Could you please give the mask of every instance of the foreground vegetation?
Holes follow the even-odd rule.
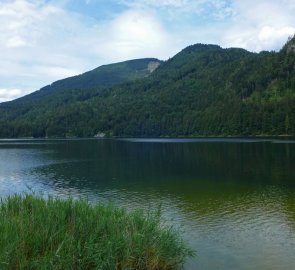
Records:
[[[141,211],[126,212],[126,210],[109,205],[98,204],[93,206],[82,200],[75,201],[70,199],[65,200],[54,198],[45,199],[31,195],[21,196],[16,195],[2,200],[0,204],[0,269],[152,269],[175,269],[182,265],[186,257],[192,254],[174,229],[161,227],[159,214],[152,214],[146,215]]]

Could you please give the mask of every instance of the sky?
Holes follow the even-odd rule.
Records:
[[[255,52],[263,50],[279,50],[289,37],[295,34],[295,0],[134,0],[0,0],[0,102],[11,100],[37,90],[59,79],[79,74],[102,65],[136,58],[155,57],[165,61],[187,46],[198,43],[217,44],[223,47],[240,47]]]

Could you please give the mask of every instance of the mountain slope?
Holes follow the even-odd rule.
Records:
[[[6,113],[11,121],[3,120],[0,124],[0,136],[9,137],[32,136],[36,137],[53,136],[93,136],[101,131],[112,136],[187,136],[226,135],[269,135],[290,134],[295,135],[295,52],[293,48],[295,41],[293,37],[279,53],[271,52],[251,53],[245,50],[236,48],[224,49],[215,45],[197,44],[186,48],[172,58],[160,65],[150,76],[137,80],[114,85],[108,88],[94,90],[96,94],[80,100],[64,102],[57,108],[50,105],[45,108],[42,104],[43,99],[31,106],[29,111],[21,113],[17,101],[10,103],[11,109],[0,106],[1,114]],[[81,88],[80,93],[85,90]]]
[[[137,80],[148,76],[161,64],[160,60],[153,58],[146,58],[144,59],[139,59],[101,66],[95,69],[82,74],[57,81],[49,85],[44,87],[37,91],[13,101],[0,104],[0,120],[3,119],[11,120],[25,114],[29,113],[39,107],[50,109],[50,107],[55,107],[63,106],[68,103],[84,100],[88,99],[98,94],[102,89],[116,85],[124,82]]]
[[[117,84],[127,81],[131,81],[143,78],[147,76],[162,62],[157,59],[151,58],[146,58],[144,59],[139,59],[126,61],[124,62],[101,66],[95,69],[77,76],[72,77],[57,81],[41,90],[51,91],[50,92],[67,89],[92,89],[98,87],[103,88],[110,87]]]

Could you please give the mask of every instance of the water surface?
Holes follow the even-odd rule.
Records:
[[[197,256],[186,263],[185,269],[293,269],[295,262],[295,142],[291,139],[213,139],[150,139],[94,140],[0,140],[0,196],[31,191],[62,196],[86,197],[91,201],[109,201],[132,208],[141,207],[154,209],[161,206],[163,216],[167,223],[181,228],[184,237],[197,252]]]

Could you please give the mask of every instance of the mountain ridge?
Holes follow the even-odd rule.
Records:
[[[134,59],[106,65],[102,65],[96,68],[78,75],[73,76],[58,80],[50,84],[40,88],[40,89],[29,94],[21,97],[14,100],[0,103],[0,105],[4,103],[5,104],[25,99],[32,96],[36,96],[40,95],[40,93],[44,94],[48,92],[52,93],[59,90],[88,90],[93,89],[98,87],[103,88],[110,87],[116,84],[126,81],[130,81],[142,78],[148,75],[154,71],[157,67],[151,71],[149,69],[149,63],[156,63],[160,65],[163,61],[155,58],[142,58],[140,59]],[[112,80],[108,79],[111,75]]]
[[[49,103],[42,106],[37,101],[22,111],[13,101],[11,112],[0,106],[0,137],[65,137],[69,136],[86,137],[92,137],[98,133],[104,133],[110,136],[150,137],[167,136],[233,136],[295,134],[295,53],[291,51],[287,52],[294,41],[294,37],[278,52],[266,52],[254,53],[238,48],[230,48],[224,49],[217,45],[196,44],[187,47],[170,59],[160,63],[156,70],[149,75],[133,80],[125,80],[112,86],[94,90],[95,94],[91,94],[83,99],[75,98],[69,98],[76,93],[73,89],[64,97],[56,96],[53,103],[59,105],[55,108]],[[89,93],[86,86],[77,92]],[[3,114],[7,113],[6,119]]]

